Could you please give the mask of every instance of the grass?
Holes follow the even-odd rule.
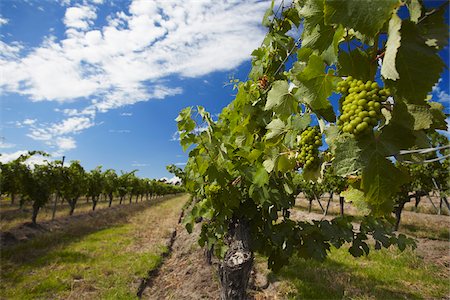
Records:
[[[177,223],[180,210],[188,196],[178,196],[152,205],[136,204],[140,209],[135,211],[130,208],[126,212],[111,211],[111,215],[102,215],[103,223],[97,223],[93,220],[88,224],[76,224],[64,232],[47,234],[9,248],[2,249],[1,266],[0,298],[5,299],[136,299],[136,294],[140,279],[146,276],[147,272],[160,264],[162,252],[168,251],[164,245],[172,227]]]
[[[354,258],[344,249],[333,249],[330,255],[326,261],[320,262],[293,257],[289,265],[285,267],[277,274],[269,273],[269,279],[280,281],[279,292],[288,299],[428,299],[447,298],[450,293],[446,268],[428,264],[416,256],[410,249],[402,253],[395,249],[390,248],[371,252],[367,257]]]

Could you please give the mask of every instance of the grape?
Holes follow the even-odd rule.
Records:
[[[345,96],[342,104],[341,111],[342,113],[338,121],[339,128],[344,132],[352,134],[356,136],[372,131],[382,117],[381,112],[381,103],[385,101],[391,94],[389,89],[379,87],[378,83],[370,81],[364,82],[349,76],[346,80],[339,82],[336,89]]]
[[[208,197],[212,197],[220,192],[221,188],[221,186],[214,182],[214,183],[207,185],[205,185],[205,193]]]
[[[317,165],[318,161],[318,156],[319,152],[318,149],[322,144],[322,136],[318,128],[319,127],[309,127],[300,134],[299,139],[300,139],[299,144],[301,148],[299,155],[297,158],[299,165],[306,169],[309,169]]]

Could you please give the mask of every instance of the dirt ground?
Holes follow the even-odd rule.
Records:
[[[181,224],[176,227],[177,235],[173,245],[171,254],[167,257],[159,271],[156,275],[150,282],[143,294],[143,299],[218,299],[219,291],[217,268],[215,265],[208,265],[203,254],[203,249],[201,249],[197,242],[200,231],[200,226],[196,226],[194,232],[190,235]]]

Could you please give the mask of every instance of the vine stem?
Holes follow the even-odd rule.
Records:
[[[419,19],[417,23],[419,23],[421,22],[430,16],[444,9],[445,9],[446,6],[448,6],[450,1],[445,1],[444,3],[439,6],[439,7],[432,10],[428,12],[426,12],[424,16]]]

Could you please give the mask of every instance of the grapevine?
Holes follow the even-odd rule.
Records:
[[[252,51],[252,68],[246,82],[235,82],[236,96],[214,122],[204,107],[184,108],[176,119],[183,149],[191,149],[183,177],[185,187],[195,198],[191,214],[185,218],[186,228],[191,231],[198,217],[205,217],[199,242],[215,252],[223,260],[219,271],[223,299],[245,299],[245,291],[255,251],[268,258],[268,266],[276,271],[288,262],[290,257],[297,254],[306,258],[325,259],[331,246],[342,247],[349,242],[349,253],[354,256],[369,254],[368,235],[373,237],[376,249],[396,244],[402,251],[411,240],[395,233],[389,220],[395,204],[395,197],[411,179],[406,171],[395,162],[403,150],[429,147],[431,141],[426,132],[447,129],[442,105],[428,97],[445,66],[438,52],[448,44],[448,27],[444,19],[445,4],[436,9],[427,7],[426,2],[416,1],[416,6],[405,0],[368,1],[294,0],[291,5],[283,6],[280,13],[274,13],[273,6],[268,9],[262,22],[269,30],[260,47]],[[289,219],[289,211],[295,204],[298,167],[304,180],[318,180],[325,167],[331,164],[330,172],[348,181],[337,189],[348,200],[367,208],[370,212],[356,231],[348,218],[312,223]],[[236,266],[230,258],[237,255],[247,258]],[[294,39],[290,33],[302,31],[300,39]],[[338,108],[334,96],[340,93],[342,97]],[[399,14],[400,7],[409,10],[409,14]],[[321,135],[325,136],[326,145],[320,147]],[[207,129],[199,133],[195,126],[203,126]]]

